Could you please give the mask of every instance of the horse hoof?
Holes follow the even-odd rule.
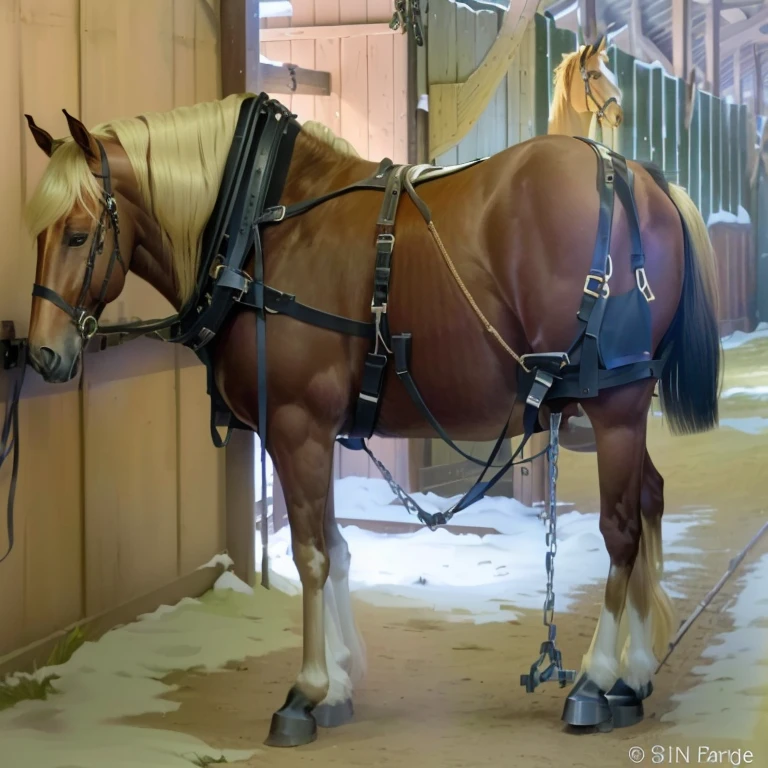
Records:
[[[603,691],[591,680],[583,675],[577,682],[566,700],[563,713],[562,720],[572,727],[596,727],[608,722],[612,719],[611,707]]]
[[[315,708],[312,713],[318,725],[324,728],[335,728],[346,724],[352,721],[354,717],[354,709],[351,697],[345,701],[332,705],[326,704],[322,704]]]
[[[644,719],[644,709],[640,695],[620,678],[606,695],[611,709],[614,726],[618,728],[629,727],[635,725]],[[648,687],[652,689],[649,682]]]
[[[284,706],[273,715],[268,738],[265,741],[265,745],[273,747],[294,747],[304,745],[315,741],[317,737],[317,724],[312,714],[312,704],[302,692],[294,687],[289,693]]]

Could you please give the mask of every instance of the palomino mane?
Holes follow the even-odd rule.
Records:
[[[216,201],[241,104],[250,94],[236,94],[220,100],[99,124],[90,133],[101,140],[117,140],[126,152],[139,186],[144,203],[160,225],[167,247],[173,256],[180,301],[185,304],[194,291],[199,263],[201,237]],[[70,136],[61,141],[26,207],[25,216],[28,229],[34,237],[67,214],[78,204],[94,217],[98,216],[101,187],[89,168],[82,151]],[[309,120],[301,130],[343,155],[354,157],[359,156],[349,143],[334,135],[325,125]]]
[[[550,126],[553,131],[561,126],[569,125],[574,111],[570,100],[570,96],[573,79],[578,73],[579,61],[582,48],[574,52],[563,56],[562,62],[555,68],[553,76],[554,80],[553,84],[554,90],[551,106]]]

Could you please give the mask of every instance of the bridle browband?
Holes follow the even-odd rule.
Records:
[[[579,65],[580,74],[584,84],[586,97],[588,104],[590,101],[596,106],[596,117],[600,121],[606,118],[606,109],[612,104],[618,104],[618,100],[612,96],[607,99],[602,105],[596,98],[591,88],[590,80],[595,79],[602,74],[594,70],[586,70],[586,63],[589,52],[595,50],[597,46],[585,46],[580,56]]]
[[[73,306],[58,293],[43,285],[34,283],[32,295],[49,301],[70,316],[84,342],[88,341],[98,330],[100,317],[106,305],[106,295],[116,262],[120,264],[124,274],[128,271],[120,250],[119,239],[119,222],[116,201],[112,191],[111,176],[106,153],[101,142],[95,139],[99,148],[101,165],[101,173],[92,175],[102,180],[103,190],[102,210],[87,260],[83,284],[76,305]],[[106,231],[110,226],[114,234],[114,244],[108,267],[100,290],[94,311],[90,311],[86,303],[89,297],[97,257],[103,253]]]

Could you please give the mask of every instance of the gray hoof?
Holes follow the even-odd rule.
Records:
[[[642,721],[644,717],[644,711],[641,697],[620,678],[606,695],[611,709],[614,727],[620,728],[633,726]],[[648,685],[651,691],[653,686]]]
[[[304,745],[315,741],[317,737],[317,724],[312,714],[312,704],[302,692],[294,687],[290,691],[283,707],[273,715],[271,723],[269,735],[265,741],[266,746],[277,747],[292,747]]]
[[[572,727],[596,727],[610,721],[612,717],[611,707],[605,694],[594,682],[584,675],[575,684],[565,703],[562,720]]]
[[[312,713],[318,725],[324,728],[333,728],[341,726],[351,722],[354,718],[354,709],[352,699],[347,700],[334,705],[322,704],[315,708]]]

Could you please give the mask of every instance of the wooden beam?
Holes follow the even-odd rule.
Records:
[[[751,17],[742,21],[726,25],[720,33],[720,58],[727,57],[735,50],[751,43],[758,42],[763,40],[768,41],[768,37],[760,31],[760,27],[768,23],[768,6],[765,6]]]
[[[691,32],[692,24],[692,17],[691,0],[672,0],[673,67],[675,76],[682,79],[686,78],[692,66],[692,36]]]
[[[220,11],[221,63],[222,90],[224,96],[236,93],[259,92],[259,29],[258,0],[223,0]]]
[[[742,52],[741,48],[739,48],[733,52],[733,61],[732,65],[733,69],[733,86],[734,100],[736,104],[741,104],[743,100],[742,83]]]
[[[754,100],[754,113],[756,117],[762,115],[763,103],[763,94],[764,86],[761,55],[756,46],[753,46],[754,66],[755,87]]]
[[[260,29],[260,38],[262,42],[281,42],[297,40],[343,39],[364,36],[368,37],[379,35],[393,35],[399,33],[389,27],[388,23],[383,22],[379,23],[371,23],[306,27],[288,27],[265,29]]]
[[[597,38],[597,25],[596,0],[579,0],[579,4],[578,8],[580,24],[584,40],[587,44],[596,42]]]
[[[290,64],[275,65],[262,62],[259,67],[260,88],[265,92],[271,94],[294,94],[318,96],[328,96],[331,92],[331,76],[329,72],[306,69]]]
[[[657,60],[666,69],[669,74],[673,74],[674,70],[673,65],[659,48],[651,40],[641,33],[635,34],[635,47],[640,49],[640,53],[644,53],[646,55],[641,57],[646,59],[650,63]]]
[[[254,434],[234,429],[226,450],[225,482],[226,486],[226,548],[234,563],[234,571],[239,578],[251,586],[255,583],[256,567],[255,534],[256,528],[255,519]],[[222,90],[224,96],[251,91],[259,92],[259,9],[257,0],[223,0],[220,7]]]
[[[539,0],[511,0],[510,5],[494,42],[483,61],[465,82],[430,86],[429,97],[430,123],[430,158],[436,158],[457,144],[477,121],[493,97],[517,52],[523,36],[535,15]]]
[[[720,57],[721,11],[721,0],[710,0],[705,12],[706,18],[705,44],[706,74],[707,81],[711,94],[716,97],[720,97],[721,62]]]

